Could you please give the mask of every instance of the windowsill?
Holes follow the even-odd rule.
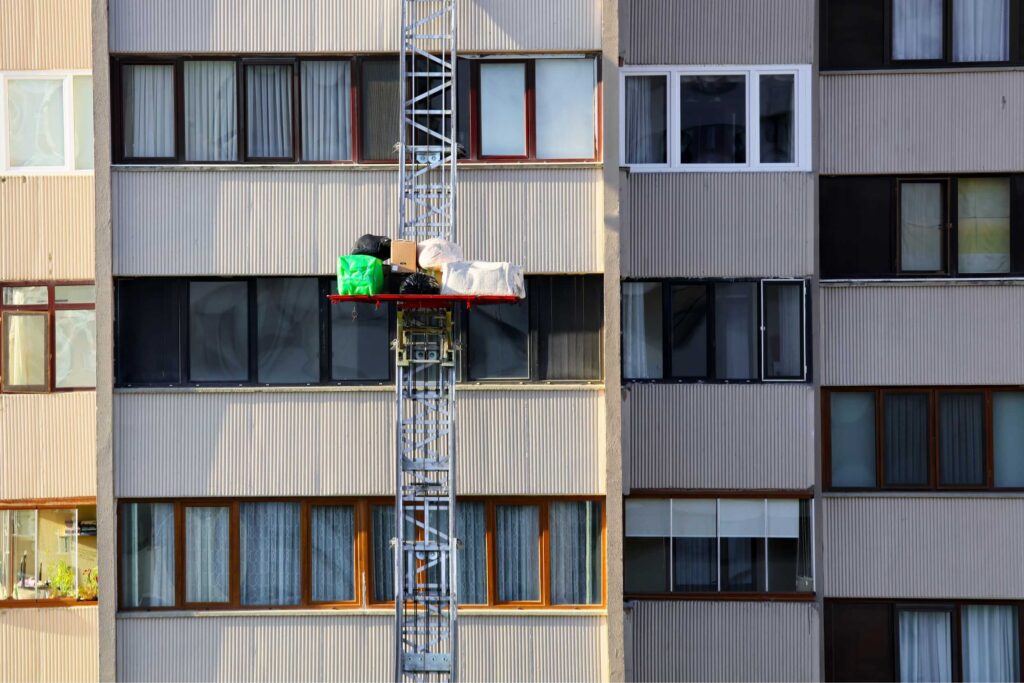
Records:
[[[860,499],[869,498],[887,498],[944,499],[1008,499],[1019,500],[1024,499],[1024,490],[1007,490],[1003,491],[995,490],[920,490],[916,491],[904,490],[892,490],[878,489],[858,491],[826,490],[820,495],[824,498],[856,498]]]
[[[624,595],[624,601],[629,602],[641,601],[662,602],[705,602],[709,601],[732,602],[815,602],[817,593],[755,593],[723,592],[721,593],[704,593],[648,594],[628,593]]]
[[[781,168],[775,167],[736,165],[738,166],[709,165],[695,164],[686,168],[666,166],[639,166],[623,165],[618,168],[633,174],[659,174],[663,173],[678,174],[805,174],[812,174],[815,170],[810,167],[787,167]]]
[[[822,279],[819,283],[822,288],[869,287],[878,287],[903,286],[907,287],[956,286],[1024,286],[1024,277],[1018,276],[995,276],[993,277],[945,277],[937,278],[933,277],[911,278],[904,277],[898,278],[860,278],[856,279],[846,278]]]
[[[95,174],[93,169],[83,170],[51,169],[26,169],[12,169],[0,171],[0,183],[6,182],[10,179],[29,177],[55,177],[70,176],[91,177]]]
[[[0,611],[34,608],[39,609],[72,609],[80,607],[96,607],[98,604],[97,600],[53,599],[32,600],[27,599],[25,600],[14,600],[0,601]]]
[[[119,620],[137,619],[192,618],[299,617],[347,617],[370,616],[394,617],[394,608],[363,608],[313,609],[200,610],[134,611],[118,611],[117,616]],[[520,616],[525,617],[607,617],[607,609],[559,609],[511,608],[495,609],[491,608],[473,609],[459,608],[459,618]]]
[[[282,164],[247,163],[217,164],[189,164],[112,164],[111,170],[121,172],[246,172],[250,171],[341,172],[384,172],[397,173],[399,169],[398,163],[351,163],[317,164],[292,163]],[[460,172],[479,170],[512,169],[572,169],[589,168],[600,169],[605,165],[601,161],[567,162],[552,161],[496,162],[462,161],[457,164]]]
[[[114,387],[114,394],[156,394],[253,393],[383,393],[394,394],[396,387],[392,384],[385,385],[339,386],[272,386],[216,387]],[[516,384],[487,383],[458,383],[457,391],[483,392],[506,391],[544,392],[551,391],[602,391],[606,388],[603,383],[542,383]]]
[[[902,67],[897,66],[887,67],[874,67],[862,69],[843,68],[833,69],[820,69],[818,73],[821,77],[836,76],[863,75],[899,75],[922,74],[955,74],[993,72],[1003,72],[1024,71],[1024,64],[972,66],[967,62],[960,66],[954,66],[946,64],[929,67],[922,66]]]

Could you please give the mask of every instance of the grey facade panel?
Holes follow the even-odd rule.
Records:
[[[638,601],[633,603],[631,619],[632,631],[627,638],[632,644],[627,656],[631,658],[632,681],[820,681],[820,621],[818,609],[814,603],[681,601],[677,602]]]
[[[822,506],[821,534],[823,549],[823,567],[820,572],[826,597],[1019,599],[1024,593],[1024,574],[1016,570],[1024,564],[1024,498],[959,495],[890,495],[825,497]]]
[[[621,27],[626,64],[791,64],[810,63],[814,60],[815,0],[679,0],[623,0],[626,10],[627,24]]]
[[[845,174],[933,172],[948,173],[1019,171],[1024,153],[1024,137],[1020,133],[1020,122],[1024,116],[1024,72],[1017,70],[972,71],[966,72],[823,74],[820,80],[821,111],[819,144],[822,174]]]
[[[1004,282],[888,283],[847,285],[831,284],[821,288],[823,353],[822,384],[829,385],[1024,384],[1024,325],[1021,314],[1024,309],[1024,284],[1022,280],[1011,285]]]
[[[622,185],[624,237],[622,243],[622,276],[627,277],[710,277],[809,276],[814,270],[815,193],[816,179],[810,173],[625,173]]]
[[[623,457],[631,489],[701,489],[806,489],[814,486],[814,389],[806,384],[728,385],[701,384],[634,384],[626,390],[623,405]]]
[[[67,683],[98,680],[98,608],[94,605],[79,607],[64,607],[24,608],[0,610],[0,681],[16,681],[22,683]]]

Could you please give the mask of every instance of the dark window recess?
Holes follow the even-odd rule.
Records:
[[[624,592],[629,593],[639,593],[644,594],[663,593],[669,590],[669,538],[626,537],[624,543]],[[686,569],[678,569],[677,574],[680,590],[686,590],[691,583]],[[710,590],[716,590],[713,581]]]
[[[821,60],[823,69],[843,69],[878,68],[885,65],[886,52],[885,45],[887,0],[824,0],[821,4]]]
[[[833,278],[883,276],[892,274],[894,269],[893,246],[894,201],[895,179],[884,177],[821,177],[820,183],[821,276]]]
[[[398,143],[399,125],[400,93],[399,83],[400,73],[398,59],[391,60],[372,60],[364,61],[361,66],[361,103],[360,120],[362,151],[362,158],[368,160],[397,160],[397,152],[394,146]]]
[[[709,76],[687,75],[680,77],[680,142],[681,152],[680,162],[686,164],[746,164],[746,77],[742,75],[719,75]]]
[[[825,613],[826,680],[839,682],[872,681],[886,682],[897,680],[894,648],[893,617],[891,604],[852,604],[825,600]]]
[[[178,280],[119,280],[117,287],[116,322],[117,346],[117,374],[120,385],[148,384],[153,385],[181,383],[182,333],[181,305],[185,284]]]

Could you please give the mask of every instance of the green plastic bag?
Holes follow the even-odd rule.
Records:
[[[347,255],[338,257],[337,280],[337,287],[339,295],[374,295],[383,292],[383,270],[382,261],[376,257],[365,255]]]

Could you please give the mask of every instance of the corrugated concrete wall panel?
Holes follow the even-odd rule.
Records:
[[[821,172],[839,174],[932,172],[949,173],[1019,171],[1024,151],[1024,136],[1019,135],[1019,123],[1024,115],[1024,72],[1015,70],[976,71],[944,72],[865,74],[824,74],[820,80],[821,114],[820,136]]]
[[[0,71],[67,69],[91,69],[91,0],[3,0],[0,4]]]
[[[647,489],[688,488],[726,489],[739,488],[764,489],[805,489],[814,485],[814,390],[806,384],[731,385],[673,384],[634,384],[626,391],[622,411],[623,457],[631,488]]]
[[[823,385],[1024,384],[1024,317],[1024,283],[954,283],[902,284],[855,285],[833,285],[822,287],[823,331]]]
[[[201,682],[219,680],[273,681],[284,680],[353,681],[393,681],[393,617],[383,614],[365,615],[325,614],[292,616],[283,614],[144,618],[120,618],[117,624],[118,673],[121,681],[164,681]],[[602,637],[604,617],[478,616],[460,613],[460,681],[601,681],[605,656]]]
[[[48,498],[92,497],[96,495],[96,394],[91,391],[49,394],[0,394],[0,500]]]
[[[693,277],[808,276],[814,270],[815,182],[814,175],[799,173],[625,173],[622,184],[624,237],[622,241],[622,276],[627,277]]]
[[[346,252],[358,236],[365,233],[391,234],[397,222],[397,174],[393,171],[301,171],[221,170],[217,171],[120,171],[113,174],[114,270],[117,275],[281,274],[326,274],[334,272],[336,255]],[[457,237],[468,259],[510,261],[523,265],[530,272],[601,272],[602,189],[600,168],[560,168],[542,169],[460,169]]]
[[[359,0],[182,0],[110,0],[110,52],[192,52],[327,53],[398,52],[399,3]],[[469,0],[458,3],[459,51],[599,50],[601,45],[601,2],[594,0]]]
[[[1024,592],[1024,573],[1006,570],[1024,565],[1024,498],[974,497],[961,494],[952,496],[909,495],[826,497],[822,504],[821,534],[824,566],[819,574],[824,580],[824,596],[831,597],[1020,599]]]
[[[820,679],[819,663],[820,621],[815,603],[761,602],[716,602],[708,601],[674,602],[637,601],[632,607],[631,660],[634,681],[815,681]]]
[[[70,176],[0,176],[0,280],[94,279],[95,270],[95,222],[93,206],[94,181],[91,175]]]
[[[97,681],[99,677],[98,666],[98,611],[95,605],[69,608],[23,608],[0,610],[0,681],[15,683],[52,683]]]
[[[392,392],[327,392],[247,392],[123,393],[115,395],[115,446],[118,497],[272,495],[393,495],[394,399]],[[599,494],[604,491],[603,438],[603,393],[592,390],[527,391],[461,391],[458,416],[459,490],[466,495]]]
[[[626,64],[809,64],[814,60],[815,0],[678,0],[623,0],[628,25],[620,27]]]

